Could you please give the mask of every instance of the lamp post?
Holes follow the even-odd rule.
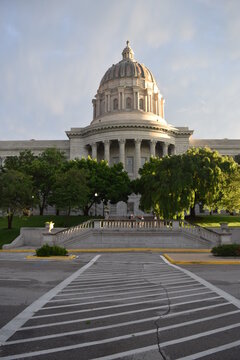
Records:
[[[33,214],[33,209],[34,199],[34,195],[31,196],[32,200],[32,216]]]
[[[95,217],[96,215],[96,201],[98,194],[96,193],[94,194],[95,200]]]

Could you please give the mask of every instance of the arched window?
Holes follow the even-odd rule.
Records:
[[[126,107],[127,109],[131,109],[132,105],[132,101],[130,97],[127,97],[126,100]]]
[[[113,101],[113,110],[117,110],[118,108],[118,100],[116,97]]]
[[[139,108],[142,110],[144,110],[143,104],[143,100],[142,97],[139,101]]]

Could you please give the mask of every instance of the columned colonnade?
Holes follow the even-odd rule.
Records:
[[[118,157],[119,161],[123,163],[124,168],[126,168],[125,164],[126,156],[126,141],[134,141],[135,146],[134,153],[134,176],[137,177],[138,175],[138,171],[141,166],[141,157],[142,153],[141,149],[141,145],[143,141],[149,143],[149,153],[150,157],[171,155],[175,155],[175,145],[169,142],[154,140],[156,139],[148,140],[139,138],[133,139],[125,139],[120,139],[106,140],[99,142],[94,142],[90,144],[91,148],[91,155],[93,159],[98,159],[98,148],[102,143],[104,147],[104,158],[109,164],[111,161],[110,150],[110,146],[112,141],[117,142],[119,147]],[[155,151],[158,146],[158,153]],[[161,154],[159,153],[159,149],[161,150]]]

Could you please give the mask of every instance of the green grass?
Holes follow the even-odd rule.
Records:
[[[233,227],[240,227],[240,216],[222,215],[204,215],[200,216],[197,216],[195,220],[191,219],[191,223],[205,227],[220,227],[220,223],[228,223],[228,226]]]
[[[42,216],[36,216],[24,217],[26,216],[18,217],[14,217],[12,227],[9,231],[7,228],[7,217],[0,217],[0,248],[2,248],[2,245],[10,243],[20,234],[20,227],[45,227],[45,222],[49,221],[53,221],[56,227],[69,227],[77,225],[92,218],[93,217],[81,216],[63,216],[46,215]]]

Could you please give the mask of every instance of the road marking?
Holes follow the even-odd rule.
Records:
[[[160,254],[160,258],[167,264],[172,267],[181,271],[192,278],[193,279],[198,282],[210,289],[221,296],[221,297],[225,299],[235,306],[240,309],[240,300],[236,298],[222,290],[205,280],[193,273],[188,270],[182,268],[176,265],[172,264],[166,259],[162,256]]]
[[[0,331],[0,344],[4,344],[7,340],[31,318],[36,311],[37,311],[42,307],[60,291],[66,286],[73,280],[85,271],[95,263],[101,255],[97,255],[84,266],[75,272],[70,276],[48,292],[42,296],[30,305],[3,327]]]
[[[62,312],[33,316],[32,319],[43,318],[69,315],[73,314],[96,311],[102,310],[113,309],[121,307],[125,307],[150,303],[160,302],[161,301],[168,300],[167,296],[164,298],[160,298],[152,300],[153,299],[144,301],[122,304],[113,305],[101,307],[84,309],[72,311]],[[206,289],[204,291],[197,293],[193,294],[183,295],[172,297],[171,296],[170,300],[181,298],[192,297],[200,295],[204,295],[209,293],[213,293],[213,291]]]
[[[123,312],[104,315],[92,317],[88,317],[74,320],[62,321],[61,322],[49,323],[38,325],[23,327],[19,329],[19,331],[40,328],[49,327],[68,324],[81,322],[95,320],[99,319],[108,318],[119,316],[121,316],[138,313],[146,311],[158,310],[162,308],[166,308],[166,304],[162,306],[152,307],[138,310],[134,310]],[[171,305],[171,308],[182,305],[190,304],[199,302],[208,301],[219,299],[221,298],[220,296],[216,296],[214,297],[200,299],[192,301],[176,303]],[[191,313],[191,310],[186,311]]]
[[[90,329],[79,330],[66,332],[49,335],[23,339],[17,340],[9,341],[4,345],[10,345],[28,342],[30,342],[48,339],[61,337],[91,332],[110,329],[120,327],[136,324],[137,324],[149,321],[154,321],[156,320],[160,317],[159,316],[153,317],[152,317],[144,319],[126,322],[104,326],[94,328]],[[160,328],[159,331],[163,331],[175,328],[181,327],[198,323],[224,317],[227,316],[239,313],[240,311],[240,310],[234,310],[236,311],[232,311],[202,318],[196,319],[197,320],[188,321],[163,327]],[[154,329],[154,330],[156,331],[155,327]]]
[[[89,305],[98,303],[113,302],[119,302],[121,299],[121,301],[134,299],[143,298],[155,297],[163,294],[165,292],[164,291],[158,292],[157,292],[153,294],[128,297],[113,299],[102,300],[96,301],[83,302],[66,304],[62,305],[50,306],[46,306],[38,310],[41,311],[51,309],[63,308],[68,307],[80,306],[85,305]],[[201,285],[198,285],[196,288],[192,289],[172,291],[168,291],[168,294],[175,293],[188,292],[192,291],[190,292],[198,291],[206,288]]]
[[[61,347],[48,349],[26,353],[21,354],[2,357],[3,360],[11,359],[11,360],[31,357],[32,356],[36,356],[53,353],[71,350],[86,347],[118,341],[125,340],[133,337],[137,337],[147,335],[156,332],[156,328],[152,330],[142,331],[140,332],[124,335],[119,336],[111,338],[93,341],[88,342],[74,345],[69,345]],[[200,337],[203,337],[240,327],[240,323],[236,323],[238,324],[234,324],[208,331],[176,339],[168,341],[161,343],[161,347],[165,347],[196,339]]]
[[[0,278],[0,281],[13,281],[17,282],[15,281],[24,282],[28,282],[32,280],[28,279],[18,279],[14,278],[16,279],[11,278],[11,279],[2,278],[1,280]]]
[[[75,297],[71,298],[67,297],[59,299],[54,299],[49,301],[50,303],[63,302],[67,301],[91,299],[100,298],[104,298],[108,297],[117,296],[119,299],[119,295],[126,295],[126,291],[124,292],[108,292],[108,294],[106,296],[105,294],[99,295],[95,295],[80,297]],[[132,291],[128,291],[128,294],[137,293],[144,293],[159,290],[159,286],[156,284],[152,285],[147,286],[148,290],[142,290]],[[170,288],[178,288],[180,287],[180,284],[179,286],[174,286]],[[187,282],[195,283],[196,282],[192,280]],[[185,281],[183,285],[181,285],[186,287],[187,285],[185,285],[186,282]],[[198,284],[195,285],[191,284],[192,285],[188,285],[188,286],[197,286]],[[151,290],[148,289],[150,288],[155,288]],[[76,294],[72,294],[70,295],[74,295]]]
[[[137,279],[136,277],[137,283],[134,278],[134,280],[129,280],[131,281],[117,279],[114,281],[103,282],[101,281],[89,284],[89,282],[86,283],[90,285],[86,285],[82,282],[77,283],[77,284],[74,282],[67,287],[64,291],[73,291],[74,288],[82,289],[82,288],[90,290],[91,289],[95,289],[97,285],[98,286],[104,287],[104,288],[112,286],[119,286],[119,282],[121,282],[122,286],[126,285],[127,284],[131,284],[131,285],[143,283],[143,284],[147,281],[147,277],[149,277],[149,274],[145,275],[143,273],[143,279],[139,278],[139,275]],[[177,278],[179,277],[184,278],[182,277],[187,278],[181,274],[175,275],[171,274],[167,274],[169,275],[151,277],[151,279],[156,279],[160,281],[164,278]]]
[[[219,346],[220,347],[211,348],[207,350],[197,353],[181,358],[175,359],[178,360],[193,360],[198,359],[202,357],[217,353],[218,352],[234,348],[240,346],[240,340],[237,341]]]
[[[90,276],[86,274],[84,277],[84,279],[77,279],[72,283],[81,283],[85,282],[89,283],[99,281],[97,280],[111,281],[116,279],[117,280],[123,280],[127,278],[118,273],[113,273],[113,275],[102,275]],[[164,270],[164,271],[159,268],[159,271],[154,272],[154,274],[149,274],[158,276],[163,275],[165,276],[169,274],[176,274],[180,272],[176,270]],[[129,272],[127,273],[128,277],[128,279],[139,279],[139,275],[140,274],[136,275],[136,270],[139,274],[139,269],[136,269],[135,272]],[[141,269],[141,273],[143,272]],[[166,266],[165,263],[164,266]]]
[[[196,282],[195,280],[189,280],[183,281],[183,277],[181,280],[176,282],[174,279],[174,281],[166,282],[161,282],[161,284],[165,286],[167,285],[183,283]],[[83,293],[80,289],[79,291],[74,291],[71,293],[62,293],[62,292],[56,295],[56,297],[66,297],[74,295],[83,294]],[[107,292],[111,292],[115,293],[114,288],[113,290],[111,289],[103,290],[99,291],[97,288],[95,291],[88,291],[84,292],[84,294],[88,295],[91,294],[96,294],[102,292],[106,293]],[[144,286],[144,288],[157,287],[160,285],[158,284],[152,284],[148,282]],[[143,288],[143,284],[142,286],[137,286],[133,288],[132,286],[128,286],[124,288],[124,290],[131,289],[138,289],[138,288],[142,289]],[[118,294],[120,294],[119,292]]]

